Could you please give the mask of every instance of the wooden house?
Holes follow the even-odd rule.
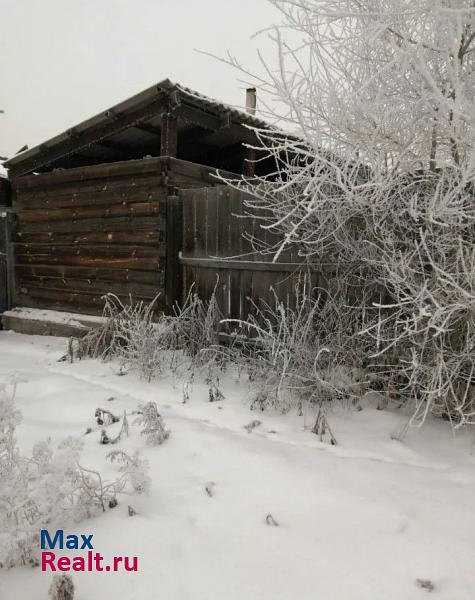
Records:
[[[270,167],[265,162],[253,163],[254,151],[244,146],[257,144],[256,135],[248,126],[262,128],[267,125],[255,117],[252,103],[249,112],[238,110],[167,80],[150,88],[47,141],[14,157],[6,163],[12,188],[12,203],[16,218],[12,235],[14,271],[13,305],[94,314],[102,310],[104,293],[112,292],[123,300],[152,300],[160,291],[159,308],[168,309],[180,298],[181,275],[178,254],[181,248],[180,212],[177,208],[177,189],[214,186],[216,169],[251,176],[257,167],[262,174]]]

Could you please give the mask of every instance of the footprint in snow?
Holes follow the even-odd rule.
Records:
[[[253,429],[260,426],[262,423],[261,421],[257,420],[253,420],[248,424],[244,426],[244,430],[245,428],[248,433],[251,433]]]
[[[278,522],[274,519],[272,515],[269,513],[266,517],[265,521],[268,526],[278,527],[279,526]]]
[[[214,495],[215,482],[208,482],[205,486],[205,491],[206,493],[209,497],[213,497]]]
[[[434,591],[435,587],[433,583],[430,579],[416,579],[416,584],[417,586],[430,592]]]

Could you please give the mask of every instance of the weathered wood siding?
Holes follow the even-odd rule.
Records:
[[[160,293],[157,308],[164,309],[178,299],[171,297],[166,278],[176,280],[175,268],[180,269],[177,252],[175,261],[167,260],[167,198],[179,189],[213,184],[213,169],[167,157],[162,157],[54,171],[48,173],[19,177],[13,180],[13,201],[16,214],[16,229],[14,237],[15,288],[14,305],[64,310],[89,314],[101,313],[103,306],[103,295],[111,291],[123,301],[150,301]],[[169,237],[178,234],[169,218],[171,224]]]
[[[302,292],[303,284],[309,294],[313,288],[326,286],[326,277],[320,269],[309,269],[295,249],[283,251],[277,263],[272,263],[272,255],[263,255],[256,251],[256,247],[261,247],[265,244],[279,244],[279,238],[261,227],[258,213],[253,218],[246,216],[243,208],[244,194],[239,191],[223,187],[179,191],[183,204],[183,251],[181,260],[184,272],[184,294],[188,292],[192,285],[201,298],[209,299],[214,290],[222,313],[226,318],[246,319],[249,314],[256,312],[256,306],[262,308],[266,303],[273,308],[276,299],[291,307],[296,307],[297,294]],[[256,241],[254,248],[248,236],[252,236]]]
[[[112,291],[122,300],[150,300],[163,291],[166,248],[165,219],[163,215],[168,190],[162,183],[160,175],[137,171],[132,173],[102,167],[102,171],[90,169],[78,174],[80,178],[72,180],[61,173],[26,177],[14,181],[14,205],[16,212],[16,229],[14,247],[16,282],[15,289],[15,304],[89,313],[101,312],[103,305],[102,295]]]

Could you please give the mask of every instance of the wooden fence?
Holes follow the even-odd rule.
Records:
[[[193,284],[199,296],[204,299],[209,299],[215,287],[219,306],[226,318],[244,319],[255,310],[254,305],[264,303],[275,305],[274,291],[279,300],[291,306],[295,306],[297,285],[306,277],[306,284],[308,289],[324,285],[324,274],[313,270],[310,274],[295,250],[289,250],[282,254],[277,263],[272,263],[272,256],[256,252],[246,234],[263,243],[275,243],[277,238],[267,230],[262,228],[262,218],[245,216],[244,193],[224,187],[216,187],[179,191],[183,209],[183,248],[180,261],[183,268],[183,285],[185,294]]]
[[[258,214],[251,217],[245,214],[244,193],[222,186],[177,189],[183,183],[172,178],[181,164],[169,169],[166,179],[154,173],[136,173],[138,167],[150,167],[137,161],[132,165],[126,163],[105,174],[97,167],[20,178],[14,182],[15,227],[10,219],[10,243],[0,235],[0,310],[6,309],[8,303],[5,264],[9,265],[10,295],[15,305],[62,310],[92,314],[102,311],[104,293],[113,292],[125,301],[150,301],[160,292],[158,309],[170,312],[173,306],[183,301],[192,286],[203,300],[209,299],[214,291],[224,318],[245,319],[264,303],[274,306],[275,298],[291,307],[296,306],[297,290],[305,280],[306,291],[327,287],[329,273],[321,268],[309,269],[295,249],[285,251],[274,264],[271,255],[258,252],[250,237],[260,245],[277,243],[278,238],[262,227],[263,221]],[[7,247],[10,253],[8,262],[4,252]]]

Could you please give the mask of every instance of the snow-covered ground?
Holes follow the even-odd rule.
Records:
[[[39,309],[24,307],[16,307],[3,313],[4,316],[19,318],[25,320],[34,320],[47,321],[56,324],[63,324],[78,327],[82,327],[84,323],[104,323],[104,317],[91,315],[86,316],[68,312],[43,309]]]
[[[88,426],[95,430],[83,438],[86,444],[82,464],[108,473],[104,456],[110,448],[101,445],[93,411],[100,406],[118,414],[135,409],[139,401],[156,401],[173,435],[161,447],[147,448],[137,431],[120,446],[130,450],[139,446],[149,461],[153,481],[150,495],[122,499],[118,507],[70,531],[94,535],[95,549],[107,557],[120,555],[139,556],[139,573],[74,574],[78,600],[156,600],[160,598],[183,600],[413,600],[430,595],[446,600],[472,600],[475,596],[475,460],[472,435],[468,431],[454,438],[443,422],[431,422],[421,431],[411,431],[402,443],[391,437],[406,422],[401,414],[369,410],[355,413],[336,408],[329,419],[339,444],[335,447],[321,443],[310,431],[314,415],[257,414],[248,410],[246,382],[237,382],[230,376],[222,385],[225,401],[209,404],[207,386],[195,383],[190,401],[182,404],[182,383],[167,379],[149,384],[132,375],[118,376],[118,366],[89,360],[74,365],[56,361],[65,352],[66,340],[0,332],[0,383],[15,375],[20,381],[16,401],[24,416],[17,434],[22,451],[28,452],[35,441],[51,436],[56,442],[68,435],[82,436]],[[46,598],[51,576],[33,568],[0,571],[0,600],[38,600]],[[417,579],[430,579],[435,587],[431,593],[416,584]],[[243,427],[255,418],[263,423],[249,434]],[[128,502],[139,513],[133,517],[127,515]],[[279,527],[265,524],[270,512]],[[209,483],[214,491],[211,497],[204,490]]]

